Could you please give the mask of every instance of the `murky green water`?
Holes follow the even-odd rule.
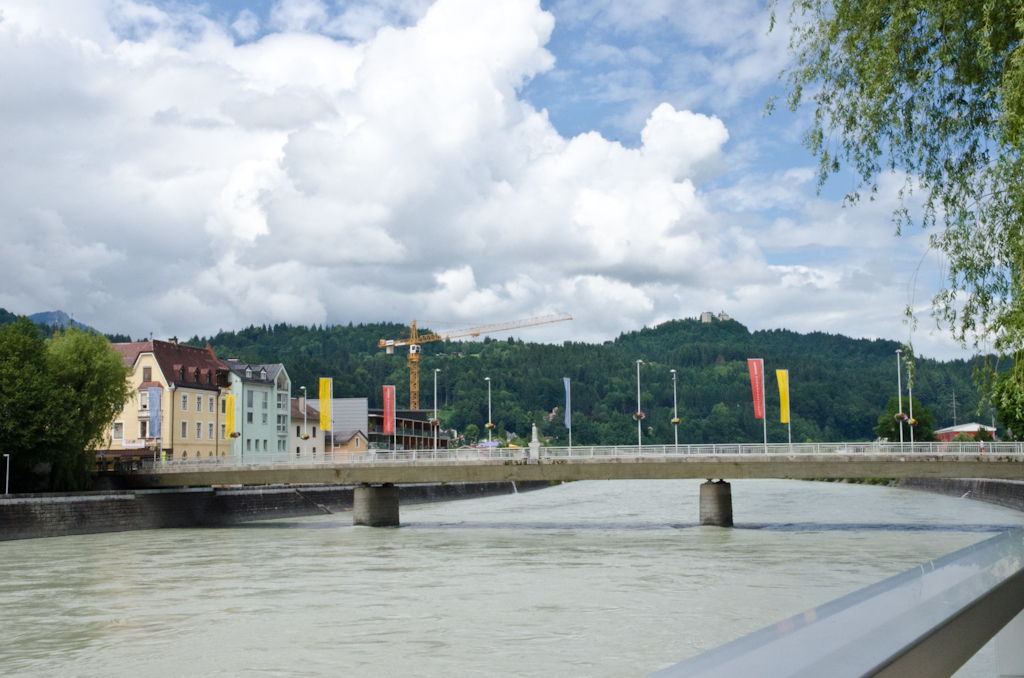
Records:
[[[402,508],[402,529],[352,528],[350,514],[254,524],[227,529],[167,530],[0,543],[0,674],[11,676],[536,676],[638,677],[987,537],[986,526],[1024,524],[1024,514],[988,504],[888,488],[789,481],[737,481],[732,484],[737,529],[697,528],[698,481],[612,481],[573,483],[532,493]],[[988,646],[957,675],[993,677],[994,652]]]

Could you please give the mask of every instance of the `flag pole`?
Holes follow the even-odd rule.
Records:
[[[764,369],[764,362],[761,358],[761,370],[762,392],[762,412],[763,416],[764,438],[765,453],[767,454],[768,450],[767,435],[767,423],[766,400],[765,388]]]

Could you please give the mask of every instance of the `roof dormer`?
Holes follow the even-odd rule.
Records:
[[[252,371],[251,367],[247,367],[245,372],[246,378],[252,378]]]

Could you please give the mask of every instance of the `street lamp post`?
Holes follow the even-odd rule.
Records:
[[[308,410],[306,388],[305,386],[301,386],[300,389],[303,393],[303,397],[302,399],[304,420],[303,429],[303,459],[306,455],[306,441],[308,440],[307,427],[307,414]]]
[[[914,434],[914,426],[916,422],[913,415],[912,381],[911,379],[908,379],[908,389],[909,411],[909,424],[911,441],[911,445],[913,446],[915,437]]]
[[[491,379],[492,378],[488,377],[484,379],[487,381],[488,387],[488,421],[487,425],[488,437],[488,448],[490,448],[491,438],[491,429],[492,431],[491,422]]]
[[[642,360],[636,360],[637,366],[637,413],[636,417],[638,426],[638,453],[642,446],[641,421],[640,415],[641,411],[640,371],[640,365],[642,364]]]
[[[677,404],[677,370],[673,369],[669,371],[671,372],[673,380],[673,392],[674,414],[673,421],[675,437],[675,445],[678,449],[678,424],[679,422]]]
[[[902,397],[901,374],[902,369],[901,364],[901,356],[902,352],[900,348],[895,351],[897,355],[898,393],[898,414],[902,414]],[[897,426],[899,427],[900,437],[900,443],[902,447],[903,441],[902,419],[897,419]]]
[[[434,368],[434,422],[433,426],[434,430],[434,454],[436,455],[438,444],[438,433],[439,423],[437,415],[437,373],[441,370],[438,368]]]
[[[5,490],[4,494],[7,495],[9,492],[9,479],[10,459],[10,455],[6,453],[2,455],[6,458],[6,467],[5,486]]]

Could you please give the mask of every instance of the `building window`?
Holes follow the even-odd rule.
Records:
[[[287,393],[277,393],[277,409],[281,410],[286,409],[287,401]]]
[[[187,439],[188,427],[188,421],[181,421],[181,433],[180,437],[183,439]]]
[[[183,392],[181,399],[181,411],[185,412],[188,411],[188,395]]]
[[[208,440],[215,440],[215,427],[214,423],[208,423]]]
[[[253,405],[253,391],[250,390],[247,394],[247,407],[252,409]]]
[[[210,413],[214,413],[215,411],[215,400],[214,396],[209,396],[208,403],[208,412]]]
[[[112,439],[117,440],[123,440],[124,426],[123,422],[115,422],[113,425]]]
[[[253,424],[253,413],[251,412],[247,412],[247,423]]]
[[[186,450],[184,453],[183,451],[183,460],[187,460],[188,459],[188,455]]]
[[[247,367],[245,372],[246,378],[252,378],[252,371],[250,367]]]
[[[220,439],[225,441],[226,437],[226,424],[221,423],[220,428]]]
[[[185,376],[185,372],[183,367],[181,367],[178,372],[179,374],[179,381],[184,382]]]
[[[139,392],[139,407],[140,411],[148,411],[149,403],[149,395],[148,390],[144,390]]]
[[[267,408],[268,410],[268,399],[269,395],[267,392],[263,392],[262,395],[262,409],[266,410]]]
[[[202,411],[202,405],[203,405],[202,401],[203,399],[201,395],[197,395],[196,398],[196,412],[201,413]]]
[[[317,434],[317,431],[316,426],[313,426],[312,429],[312,437],[315,438],[316,438]]]
[[[276,415],[277,419],[277,432],[283,434],[287,434],[287,418],[283,415]]]
[[[312,450],[312,456],[315,457],[316,453],[316,447],[313,447]]]
[[[265,381],[267,376],[267,373],[265,369],[262,369],[260,375],[260,379]]]
[[[359,449],[360,447],[360,441],[358,437],[355,438],[355,443],[354,445],[355,449]]]
[[[247,439],[246,442],[246,447],[247,451],[251,451],[251,439]]]
[[[301,453],[300,452],[300,448],[298,447],[296,447],[296,456],[297,458],[300,457]]]
[[[268,415],[265,411],[262,415],[262,424],[266,425],[268,422]]]
[[[221,414],[226,414],[226,398],[222,398],[221,401]]]
[[[201,441],[202,437],[202,422],[201,422],[196,421],[196,439]]]
[[[301,437],[300,428],[299,426],[296,426],[296,437]]]
[[[209,384],[211,383],[211,373],[208,372],[206,375],[206,383]]]
[[[143,367],[143,382],[148,382],[152,380],[152,367]]]
[[[148,438],[148,421],[143,420],[139,422],[139,438]]]

